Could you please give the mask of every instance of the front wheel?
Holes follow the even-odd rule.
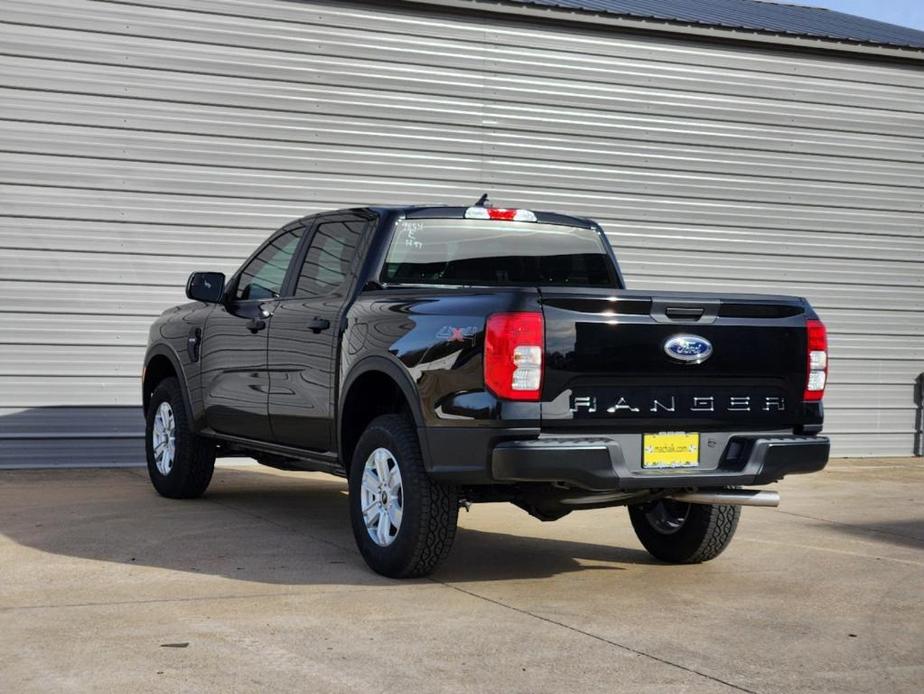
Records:
[[[721,554],[729,544],[736,530],[741,510],[739,506],[694,504],[666,499],[662,499],[652,502],[629,506],[629,515],[636,534],[647,551],[656,558],[669,563],[692,564],[710,560]]]
[[[359,440],[353,455],[349,477],[349,501],[353,533],[360,552],[368,565],[376,572],[392,578],[420,577],[429,574],[448,554],[455,536],[458,513],[458,495],[455,487],[433,481],[425,471],[415,428],[408,419],[400,415],[383,415],[372,421]]]
[[[146,450],[148,471],[153,487],[163,496],[171,498],[193,498],[201,496],[209,485],[213,472],[216,454],[215,444],[198,436],[191,430],[180,385],[176,378],[167,378],[158,384],[151,396],[146,419]]]

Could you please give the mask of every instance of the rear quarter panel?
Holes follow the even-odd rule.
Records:
[[[516,403],[500,401],[484,389],[482,355],[486,317],[492,313],[507,311],[539,311],[538,292],[530,289],[473,289],[432,287],[421,289],[394,289],[364,292],[349,309],[341,350],[342,366],[340,378],[341,401],[345,395],[344,385],[354,371],[362,367],[363,360],[383,357],[397,366],[413,386],[424,426],[465,427],[476,423],[487,426],[535,426],[539,419],[539,403]]]

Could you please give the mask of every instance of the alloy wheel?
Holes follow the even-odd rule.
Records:
[[[403,488],[400,470],[394,454],[386,448],[381,447],[374,450],[368,457],[364,466],[361,488],[361,505],[363,518],[368,534],[377,545],[384,547],[391,545],[396,538],[401,526],[403,511]]]
[[[168,402],[162,402],[156,411],[153,424],[152,441],[156,468],[161,475],[168,476],[173,468],[176,450],[176,423],[173,410]]]

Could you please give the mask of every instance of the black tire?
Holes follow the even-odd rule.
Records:
[[[456,533],[458,513],[458,493],[455,486],[433,481],[425,470],[415,427],[405,416],[391,414],[378,417],[372,421],[360,438],[353,455],[349,475],[349,499],[352,529],[359,551],[370,568],[377,573],[393,578],[421,577],[430,574],[449,553]],[[366,460],[379,448],[386,448],[392,455],[391,461],[398,467],[401,479],[402,518],[391,544],[383,546],[374,541],[364,521],[361,489]]]
[[[206,491],[213,473],[216,454],[215,444],[194,434],[189,428],[189,418],[178,381],[171,377],[160,382],[153,392],[147,411],[145,441],[148,471],[152,484],[160,495],[170,498],[197,498]],[[175,423],[175,452],[170,469],[165,474],[158,469],[154,446],[155,419],[162,403],[167,403],[172,411]]]
[[[654,502],[629,506],[629,514],[635,532],[645,549],[655,558],[669,563],[690,564],[708,561],[720,555],[730,543],[738,524],[741,510],[740,506],[692,504],[670,500],[659,500]]]

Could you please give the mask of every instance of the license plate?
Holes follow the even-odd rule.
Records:
[[[699,433],[666,432],[654,434],[643,434],[643,452],[642,467],[647,469],[658,468],[679,468],[696,467],[699,463]]]

